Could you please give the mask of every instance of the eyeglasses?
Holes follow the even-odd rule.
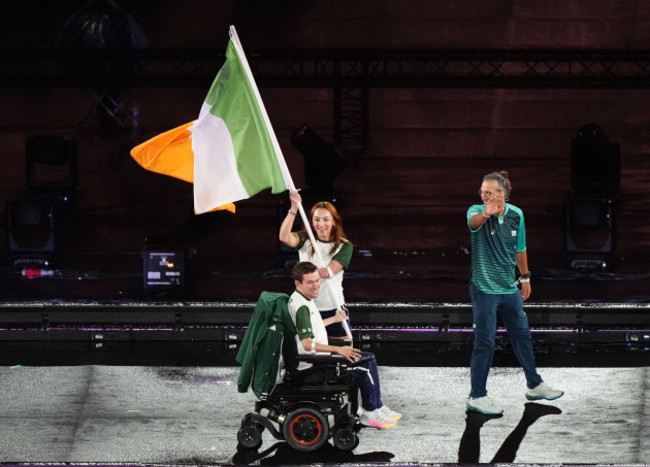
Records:
[[[496,193],[491,192],[489,191],[485,191],[479,190],[478,193],[479,197],[484,198],[482,197],[487,197],[489,198],[496,194]],[[497,189],[497,193],[500,193],[504,190],[499,189],[498,191]]]

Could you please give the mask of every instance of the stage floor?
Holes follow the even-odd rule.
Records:
[[[489,394],[507,408],[503,417],[490,420],[466,414],[465,401],[469,388],[469,369],[465,367],[408,367],[380,366],[384,402],[404,414],[397,426],[388,430],[362,429],[359,445],[353,452],[340,452],[327,443],[325,448],[307,455],[295,452],[265,432],[260,451],[237,452],[236,433],[243,415],[254,407],[254,395],[236,392],[237,367],[170,367],[85,365],[48,367],[14,365],[0,368],[0,463],[65,463],[197,465],[267,464],[396,464],[400,465],[496,463],[539,464],[647,464],[650,460],[650,372],[647,367],[582,368],[546,367],[539,370],[548,383],[566,391],[565,396],[554,402],[528,403],[524,397],[525,383],[520,368],[493,368],[488,385]]]

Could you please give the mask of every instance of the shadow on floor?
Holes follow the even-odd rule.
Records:
[[[490,463],[511,463],[515,461],[517,452],[529,428],[541,417],[547,415],[558,415],[563,412],[558,407],[531,402],[525,404],[525,408],[521,419],[517,425],[503,443],[493,458]],[[479,463],[481,446],[480,431],[484,424],[495,418],[501,418],[503,415],[491,416],[467,410],[466,426],[460,442],[458,457],[458,464],[474,464]]]

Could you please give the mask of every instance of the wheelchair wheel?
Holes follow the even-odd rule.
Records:
[[[320,448],[326,442],[329,437],[329,426],[327,421],[323,415],[317,410],[305,407],[297,409],[289,413],[283,425],[283,432],[286,440],[290,447],[298,451],[307,452],[313,451]]]
[[[341,428],[334,433],[333,440],[334,444],[337,449],[344,451],[350,451],[357,447],[359,443],[359,439],[356,433],[352,430],[348,428]]]
[[[256,422],[251,420],[251,417],[247,414],[242,420],[240,429],[248,426],[252,426],[256,428],[260,433],[260,434],[264,432],[266,428],[264,425],[257,423]]]
[[[243,448],[250,449],[255,449],[259,448],[262,444],[262,436],[261,432],[256,425],[247,425],[238,430],[237,437],[238,442]]]

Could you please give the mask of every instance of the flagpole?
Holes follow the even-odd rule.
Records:
[[[280,146],[274,131],[262,100],[242,46],[234,26],[230,26],[230,37],[236,49],[253,91],[269,134],[286,187],[291,192],[297,191],[294,184]],[[314,252],[318,261],[322,267],[327,267],[320,252],[316,246],[317,244],[310,224],[301,202],[298,207],[304,225],[305,225],[308,236],[314,247]],[[352,335],[346,319],[342,323],[348,338],[352,341]],[[331,289],[332,285],[330,281],[325,281],[326,289],[332,299],[334,295]]]
[[[236,48],[245,72],[250,83],[261,112],[265,124],[268,130],[273,147],[276,153],[277,160],[286,186],[289,191],[295,191],[296,189],[294,185],[280,146],[274,131],[262,100],[244,51],[234,26],[230,26],[230,36]]]

